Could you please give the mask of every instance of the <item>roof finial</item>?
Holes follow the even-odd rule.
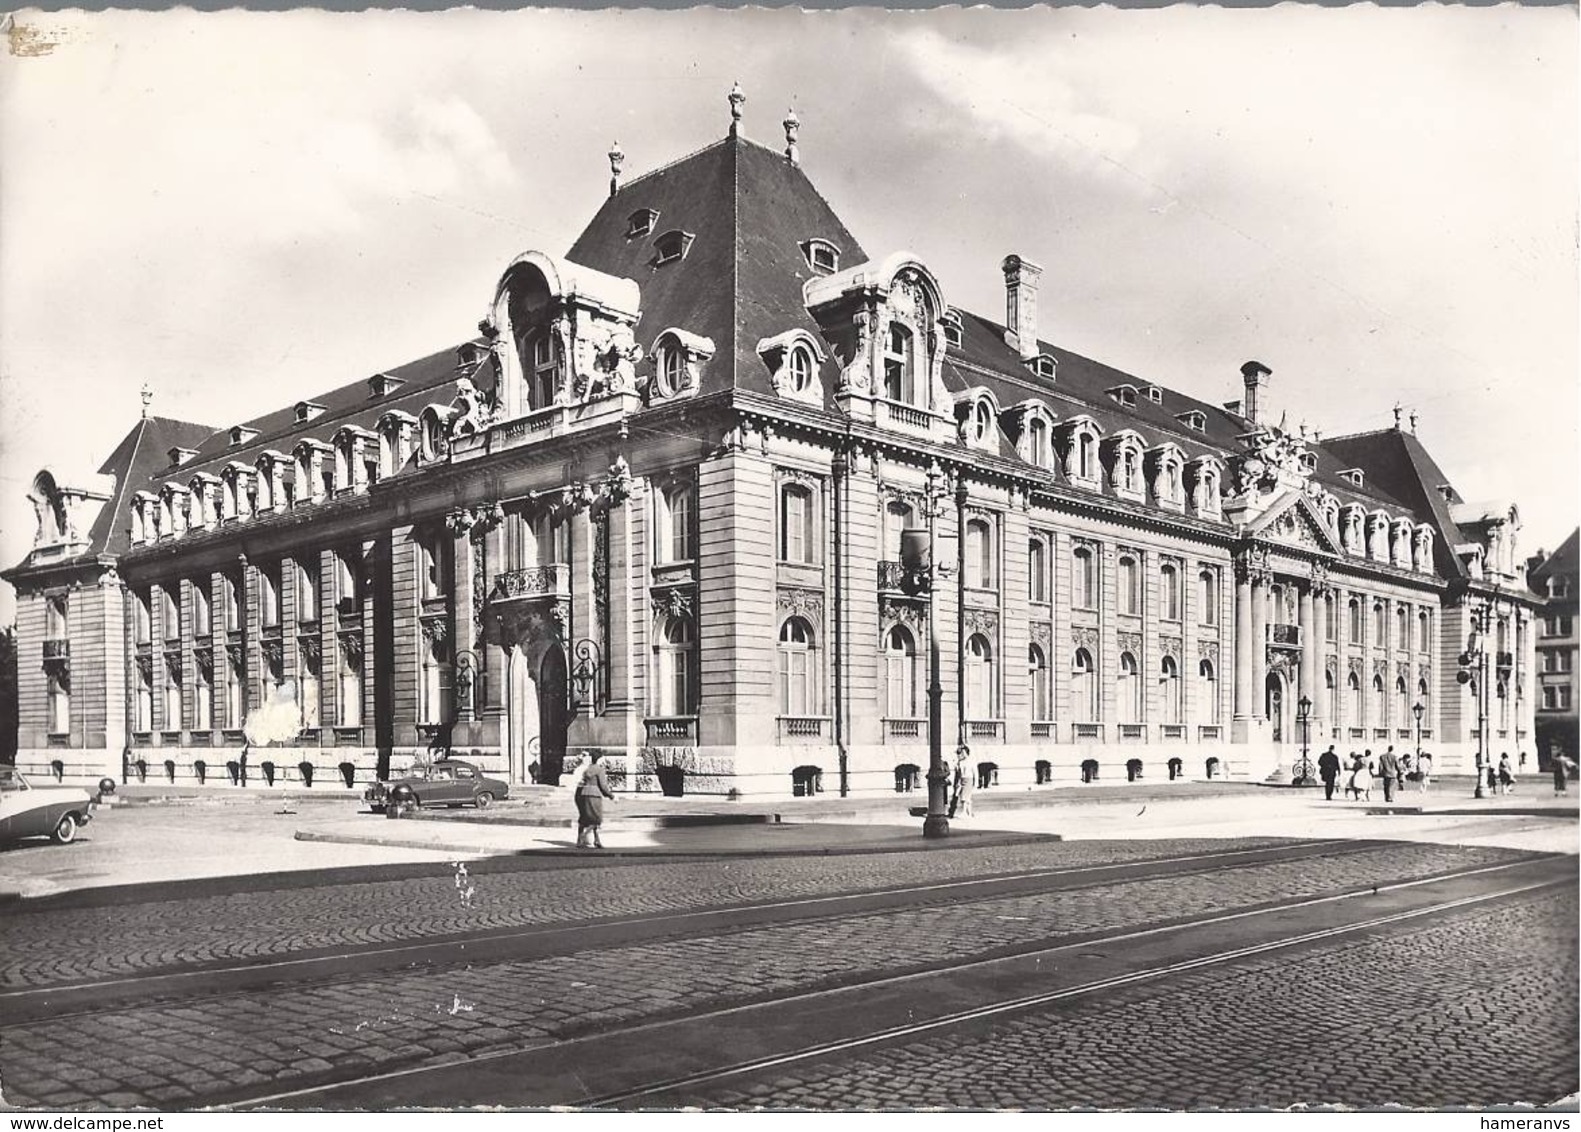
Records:
[[[142,417],[146,419],[148,415],[148,408],[153,398],[153,392],[148,384],[145,382],[142,387],[140,393],[142,404]]]
[[[1401,428],[1403,408],[1397,401],[1392,410],[1394,419],[1394,427],[1397,432]]]
[[[625,156],[620,147],[618,141],[614,141],[608,155],[611,169],[610,192],[611,196],[615,195],[618,189],[621,169]]]
[[[1418,414],[1416,410],[1412,409],[1408,417],[1411,434],[1417,433],[1418,418]]]
[[[799,165],[799,152],[797,144],[800,122],[794,107],[791,107],[782,123],[785,131],[787,146],[785,152],[788,162],[792,165]]]
[[[746,96],[737,80],[729,94],[728,99],[730,103],[732,120],[730,130],[730,137],[737,137],[742,117],[742,107],[746,100]]]

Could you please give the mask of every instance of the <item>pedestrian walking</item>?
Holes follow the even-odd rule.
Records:
[[[1552,757],[1552,768],[1555,796],[1567,794],[1567,774],[1576,764],[1565,755],[1555,752]]]
[[[1385,801],[1393,803],[1396,787],[1403,787],[1403,770],[1391,744],[1378,760],[1377,768],[1378,774],[1382,781]]]
[[[1515,779],[1510,759],[1507,752],[1501,754],[1497,769],[1499,788],[1499,792],[1506,795],[1512,792]]]
[[[1324,784],[1326,801],[1331,801],[1335,792],[1341,769],[1340,761],[1332,744],[1319,756],[1318,767],[1321,778]]]
[[[615,800],[601,756],[601,752],[596,749],[589,753],[588,760],[581,770],[575,796],[578,814],[578,847],[587,848],[590,835],[593,849],[603,849],[600,833],[603,818],[603,806],[606,799]]]
[[[1425,793],[1429,784],[1433,761],[1431,753],[1423,751],[1417,761],[1417,770],[1419,777],[1419,791]]]
[[[953,792],[948,816],[953,818],[959,814],[964,817],[974,817],[973,804],[974,776],[969,766],[970,748],[962,744],[955,755],[957,760],[953,780]]]
[[[1527,762],[1527,753],[1523,749],[1519,751],[1518,760],[1519,769],[1524,772]]]
[[[1353,754],[1351,771],[1348,782],[1347,793],[1356,800],[1361,800],[1365,797],[1369,802],[1373,775],[1369,748],[1365,756]]]

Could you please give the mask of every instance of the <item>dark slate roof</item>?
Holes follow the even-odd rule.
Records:
[[[1463,501],[1415,435],[1395,428],[1327,439],[1323,446],[1349,466],[1363,469],[1367,486],[1399,509],[1406,510],[1422,521],[1430,522],[1436,530],[1435,557],[1438,572],[1446,578],[1464,578],[1468,573],[1453,548],[1467,538],[1450,516],[1450,504]],[[1439,491],[1440,485],[1448,488],[1448,499]]]
[[[839,250],[841,268],[865,262],[867,255],[800,168],[778,153],[738,136],[725,139],[676,162],[628,181],[609,197],[565,257],[572,262],[636,281],[641,289],[642,314],[637,337],[646,348],[667,328],[677,327],[712,339],[717,353],[703,370],[700,394],[733,387],[771,394],[770,374],[756,353],[757,341],[801,327],[818,339],[818,326],[805,309],[801,286],[813,276],[800,245],[811,237],[826,240]],[[655,266],[654,239],[675,228],[696,236],[683,260]],[[628,217],[644,207],[659,212],[652,233],[628,239]],[[825,363],[825,386],[832,387],[836,369],[832,360]]]
[[[115,496],[104,506],[90,533],[91,553],[118,555],[130,547],[130,502],[132,495],[169,463],[169,450],[176,447],[194,448],[215,431],[211,426],[159,417],[143,417],[99,469],[100,474],[114,475],[116,482]]]
[[[357,381],[306,399],[324,407],[318,417],[299,423],[296,419],[296,402],[238,424],[258,431],[257,437],[233,446],[230,441],[231,426],[206,430],[201,439],[181,446],[197,448],[197,454],[175,469],[170,467],[166,450],[176,442],[159,449],[159,462],[134,487],[156,492],[167,480],[186,485],[199,470],[216,475],[233,460],[252,466],[266,450],[273,449],[288,455],[301,439],[312,438],[327,443],[346,424],[372,430],[383,415],[392,410],[403,410],[416,418],[428,404],[451,405],[456,377],[456,346],[393,369],[372,372]],[[374,396],[368,380],[377,372],[402,380],[402,384],[383,396]]]

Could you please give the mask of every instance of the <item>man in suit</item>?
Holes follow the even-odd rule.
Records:
[[[1393,802],[1396,785],[1403,785],[1403,770],[1391,744],[1378,761],[1378,775],[1382,780],[1386,802]]]
[[[1332,800],[1336,787],[1341,768],[1340,760],[1332,744],[1319,756],[1318,767],[1321,778],[1324,784],[1326,800]]]

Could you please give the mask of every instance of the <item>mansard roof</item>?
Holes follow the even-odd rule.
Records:
[[[1544,557],[1528,571],[1528,581],[1535,592],[1543,592],[1536,583],[1555,575],[1576,575],[1578,571],[1578,542],[1581,542],[1581,528],[1578,528],[1551,554]]]
[[[1467,569],[1453,550],[1456,545],[1469,540],[1450,515],[1452,506],[1463,501],[1415,435],[1395,428],[1327,439],[1323,447],[1340,459],[1341,466],[1362,468],[1369,491],[1401,510],[1435,527],[1435,564],[1439,575],[1450,578],[1466,578]]]
[[[740,136],[732,136],[661,168],[628,181],[609,197],[566,255],[570,261],[637,281],[641,289],[642,316],[637,338],[647,347],[664,327],[678,327],[713,340],[718,353],[702,374],[700,394],[733,387],[773,395],[771,376],[755,351],[758,342],[800,327],[821,341],[818,326],[805,308],[801,286],[816,274],[808,263],[801,244],[815,237],[839,247],[844,266],[866,261],[866,254],[800,168],[778,153]],[[696,236],[683,259],[656,265],[652,233],[629,239],[628,221],[634,209],[657,210],[660,230],[681,229]],[[831,386],[834,369],[830,360],[824,383]]]

